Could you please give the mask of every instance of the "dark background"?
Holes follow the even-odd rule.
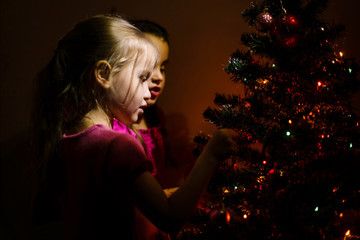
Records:
[[[166,88],[159,101],[166,114],[171,134],[176,135],[180,138],[190,140],[201,131],[210,132],[214,130],[212,126],[203,120],[202,113],[212,103],[215,93],[243,93],[243,88],[233,84],[223,70],[231,53],[237,48],[241,48],[240,41],[241,33],[250,30],[241,17],[241,11],[250,6],[251,0],[113,0],[54,0],[50,1],[40,0],[27,1],[1,0],[0,5],[0,127],[1,184],[0,239],[40,239],[38,230],[30,229],[28,219],[31,179],[27,141],[33,90],[33,80],[37,72],[47,63],[57,42],[63,34],[72,28],[75,23],[90,15],[115,11],[134,18],[149,19],[157,22],[166,28],[170,35],[171,49]],[[358,43],[360,32],[359,0],[332,0],[324,16],[328,22],[343,23],[347,29],[346,36],[337,49],[343,51],[346,57],[354,57],[360,61],[360,48]],[[355,106],[359,106],[360,98],[356,97],[354,101]],[[54,229],[53,236],[44,238],[55,239],[57,234]]]

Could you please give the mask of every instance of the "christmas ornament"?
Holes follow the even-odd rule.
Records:
[[[230,214],[227,210],[223,209],[208,209],[208,214],[210,223],[218,225],[224,225],[229,223],[230,221]]]
[[[288,48],[292,48],[296,46],[299,42],[300,38],[300,30],[301,26],[300,22],[297,17],[293,16],[294,15],[284,14],[286,15],[281,15],[275,19],[271,29],[270,32],[274,39],[278,42],[280,46]]]
[[[260,32],[268,32],[270,29],[273,22],[273,17],[267,12],[263,12],[256,17],[255,22],[255,28]]]

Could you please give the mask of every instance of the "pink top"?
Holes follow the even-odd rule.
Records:
[[[152,174],[158,181],[162,185],[160,174],[164,166],[165,153],[164,149],[163,138],[160,127],[156,127],[148,129],[139,131],[144,142],[144,146],[146,154],[149,160],[151,160],[153,166],[153,170]],[[156,228],[140,211],[136,209],[135,219],[136,223],[138,229],[142,230],[134,233],[136,234],[135,238],[140,240],[170,240],[170,236]],[[114,118],[113,125],[113,130],[124,133],[128,133],[136,138],[137,138],[136,133],[124,124],[118,120]]]
[[[102,125],[95,125],[79,133],[71,135],[64,135],[61,145],[62,155],[50,174],[57,180],[57,185],[53,185],[58,192],[65,221],[67,224],[69,237],[66,239],[114,239],[116,235],[120,239],[134,239],[134,219],[135,205],[132,196],[132,181],[140,174],[145,171],[152,171],[152,164],[147,158],[141,145],[132,135],[120,133]]]
[[[141,129],[137,131],[140,133],[144,143],[144,147],[146,154],[148,158],[153,164],[153,170],[152,174],[157,180],[164,188],[164,184],[162,180],[160,175],[163,171],[165,167],[165,152],[164,147],[163,136],[161,131],[161,127],[154,127],[147,129]],[[128,133],[137,138],[136,133],[124,124],[118,120],[114,118],[113,125],[113,130],[124,133]]]

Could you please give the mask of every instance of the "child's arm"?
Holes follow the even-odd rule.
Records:
[[[189,176],[181,187],[168,198],[166,196],[163,190],[157,182],[152,176],[150,172],[144,172],[137,177],[134,182],[134,187],[136,195],[137,204],[140,209],[157,227],[166,232],[175,233],[180,230],[183,225],[193,213],[219,161],[227,158],[233,152],[237,149],[233,139],[237,135],[231,130],[227,130],[223,129],[218,131],[209,142],[202,153],[197,160]]]

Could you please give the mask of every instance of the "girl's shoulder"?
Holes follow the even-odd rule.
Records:
[[[142,147],[138,140],[132,135],[128,133],[124,132],[115,131],[108,127],[101,124],[96,124],[78,133],[69,135],[64,134],[63,139],[66,142],[75,142],[80,144],[91,145],[95,145],[97,144],[102,145],[106,144],[111,145],[115,145],[120,144],[121,146],[128,145],[133,145],[138,146],[139,144],[141,149]]]

